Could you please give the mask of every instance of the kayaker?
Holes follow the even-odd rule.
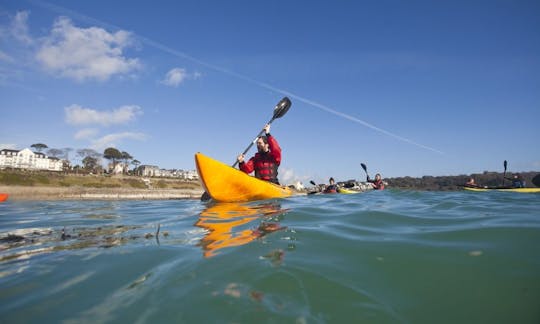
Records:
[[[332,193],[337,193],[338,191],[338,187],[335,183],[335,181],[332,176],[329,180],[329,185],[327,185],[323,192],[327,194]]]
[[[470,187],[479,187],[476,183],[474,178],[471,177],[468,182],[466,182],[465,186]]]
[[[368,174],[367,177],[367,182],[370,182],[375,190],[383,190],[385,186],[381,176],[379,173],[377,173],[374,180],[371,180]]]
[[[524,188],[525,186],[525,182],[519,173],[517,173],[511,178],[509,178],[505,177],[505,179],[512,181],[512,187],[515,188]]]
[[[240,154],[237,158],[240,170],[248,174],[254,171],[257,178],[277,184],[280,184],[277,178],[278,172],[278,168],[281,161],[281,149],[277,141],[270,133],[270,124],[266,124],[264,128],[265,136],[260,136],[256,142],[258,151],[249,161],[245,162],[245,158],[244,154]]]

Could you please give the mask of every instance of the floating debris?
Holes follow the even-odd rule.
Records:
[[[469,255],[475,257],[480,256],[484,253],[483,252],[479,250],[474,250],[476,251],[471,251],[470,250]]]

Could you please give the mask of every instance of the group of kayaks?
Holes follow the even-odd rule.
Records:
[[[292,189],[258,179],[230,166],[209,157],[201,153],[196,153],[195,158],[196,166],[200,179],[205,190],[214,201],[223,202],[243,202],[276,198],[283,198],[292,196],[296,193]],[[496,191],[518,192],[525,193],[535,193],[540,192],[540,188],[483,187],[477,186],[472,187],[464,186],[465,190],[477,192]],[[343,194],[354,194],[360,191],[343,188],[339,188],[338,193]],[[307,194],[322,194],[325,192],[319,191],[312,191]]]

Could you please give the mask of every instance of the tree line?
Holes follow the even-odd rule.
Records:
[[[447,176],[424,176],[420,178],[407,177],[385,178],[389,188],[409,189],[420,190],[456,190],[462,188],[465,183],[471,178],[474,178],[476,183],[481,186],[492,186],[511,185],[511,181],[502,177],[510,178],[517,173],[507,172],[506,174],[499,172],[491,172],[485,171],[482,173],[478,173],[469,175]],[[539,172],[520,172],[521,177],[525,180],[526,187],[534,187],[532,180]]]
[[[136,168],[141,162],[135,159],[132,155],[125,151],[121,151],[112,147],[106,148],[101,154],[95,150],[87,148],[76,150],[76,154],[81,161],[81,165],[71,166],[70,153],[75,150],[71,148],[56,149],[58,148],[50,148],[45,144],[41,143],[31,144],[31,148],[41,153],[43,150],[47,149],[46,154],[49,156],[61,159],[67,162],[66,168],[75,170],[76,171],[82,170],[87,172],[100,173],[103,171],[102,162],[102,158],[109,160],[112,164],[113,169],[117,164],[121,162],[127,165],[132,165]]]

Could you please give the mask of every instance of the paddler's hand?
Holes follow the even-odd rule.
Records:
[[[240,163],[244,163],[244,158],[245,158],[244,154],[240,154],[239,156],[238,154],[237,161]]]
[[[264,130],[266,135],[270,133],[270,124],[266,124],[264,128],[262,129]]]

